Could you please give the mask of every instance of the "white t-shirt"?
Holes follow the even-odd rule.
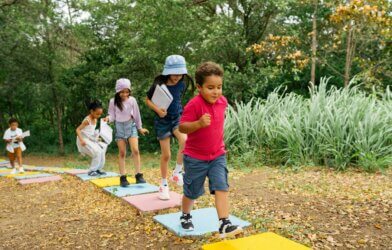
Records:
[[[10,130],[10,136],[13,141],[17,136],[17,134],[16,130]],[[20,147],[20,146],[18,141],[15,141],[11,144],[13,148],[17,148]]]

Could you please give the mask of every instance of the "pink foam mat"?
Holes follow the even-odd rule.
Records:
[[[139,195],[122,197],[123,199],[135,207],[142,212],[151,212],[164,209],[176,207],[181,206],[182,195],[179,194],[174,192],[170,192],[170,200],[160,200],[158,197],[158,193],[154,193]]]
[[[19,183],[23,185],[27,184],[36,183],[40,183],[53,181],[57,181],[62,179],[61,176],[56,175],[54,176],[50,176],[37,178],[27,179],[22,179],[18,181]]]

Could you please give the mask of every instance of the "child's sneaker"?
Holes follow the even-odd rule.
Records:
[[[169,188],[168,186],[160,185],[159,189],[159,193],[158,198],[162,200],[169,200],[170,198],[169,192]]]
[[[17,172],[16,168],[13,168],[10,174],[12,174],[12,175],[17,173]]]
[[[174,182],[179,186],[183,186],[183,172],[181,171],[179,172],[173,172],[172,176],[171,176],[170,180]]]
[[[192,216],[189,214],[184,214],[183,212],[183,214],[180,218],[181,225],[184,230],[188,231],[192,231],[194,230],[194,226],[192,222]]]
[[[234,225],[232,225],[229,219],[221,219],[223,220],[219,220],[220,227],[219,230],[220,238],[232,237],[243,232],[243,230],[240,226]]]
[[[95,171],[100,175],[106,175],[106,172],[99,170]]]
[[[23,167],[19,168],[19,173],[24,173],[25,171]]]
[[[127,179],[126,176],[127,175],[124,175],[120,176],[120,186],[122,187],[126,187],[130,185],[130,184]]]
[[[97,176],[100,174],[96,171],[89,171],[88,174],[90,176]]]
[[[143,174],[141,173],[139,173],[135,175],[136,183],[137,184],[147,183],[146,182],[144,178],[143,179]]]

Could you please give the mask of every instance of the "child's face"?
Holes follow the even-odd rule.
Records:
[[[103,112],[103,109],[102,108],[98,108],[94,110],[90,110],[90,113],[93,118],[96,119],[100,118]]]
[[[184,75],[169,75],[169,83],[173,84],[177,84],[181,79],[183,76]]]
[[[119,94],[122,100],[126,100],[130,95],[130,93],[129,89],[124,89],[120,91]]]
[[[208,103],[213,104],[222,96],[222,90],[223,80],[221,76],[213,75],[206,77],[202,86],[198,85],[197,86],[199,92],[202,96]]]
[[[18,123],[17,122],[13,122],[9,125],[11,129],[12,130],[16,130],[18,127]]]

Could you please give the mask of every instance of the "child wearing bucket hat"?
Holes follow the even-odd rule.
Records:
[[[109,114],[104,120],[115,123],[115,138],[119,151],[119,156],[120,184],[123,187],[130,185],[126,177],[125,160],[127,145],[129,143],[132,154],[133,161],[135,166],[135,173],[136,183],[146,183],[141,172],[141,164],[138,143],[138,132],[143,135],[149,132],[148,130],[143,128],[138,104],[135,98],[131,94],[131,83],[129,79],[121,78],[116,81],[115,89],[116,93],[114,97],[110,100],[108,112]]]
[[[178,131],[180,118],[183,110],[182,103],[181,101],[189,85],[190,85],[193,92],[194,88],[193,80],[188,74],[184,57],[179,55],[171,55],[166,58],[164,68],[162,74],[156,77],[152,85],[148,91],[146,101],[147,106],[155,112],[154,127],[160,144],[161,152],[160,166],[162,179],[159,191],[159,199],[166,200],[170,199],[168,181],[167,183],[168,173],[168,167],[171,156],[170,139],[173,137],[177,138],[179,144],[179,148],[176,159],[176,166],[170,180],[181,186],[183,185],[183,158],[182,151],[183,151],[186,139],[186,135]],[[167,110],[159,108],[151,100],[157,85],[164,85],[165,85],[173,97],[173,99]]]

